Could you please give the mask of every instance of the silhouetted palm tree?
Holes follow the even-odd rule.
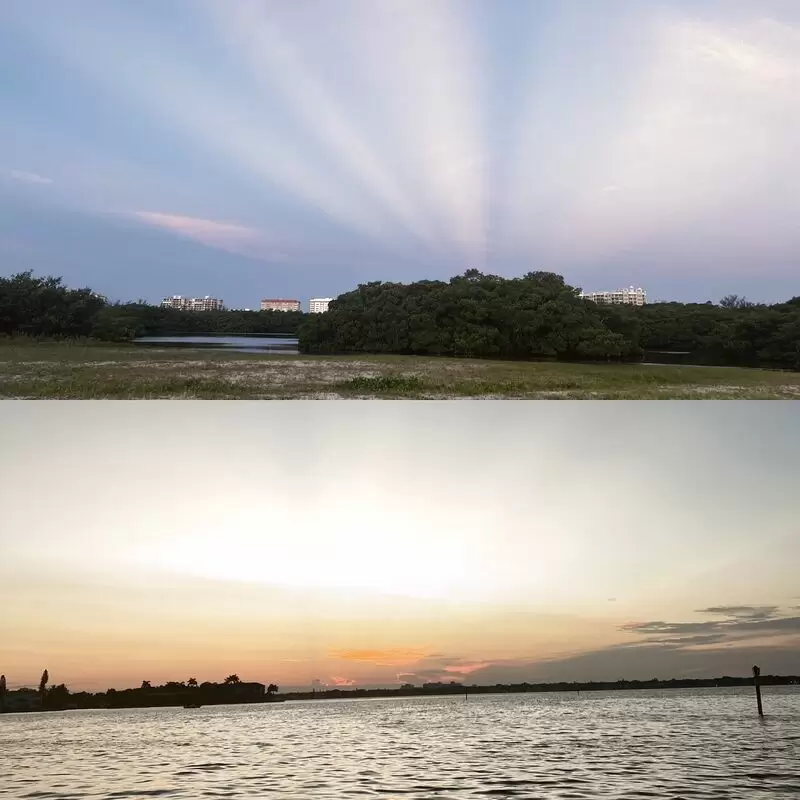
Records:
[[[45,669],[42,674],[39,686],[40,705],[43,708],[45,704],[46,694],[47,688],[47,684],[49,680],[49,674],[47,669]]]
[[[141,685],[141,689],[150,689],[151,687],[151,682],[146,680],[144,680]]]
[[[196,678],[192,677],[193,678],[189,678],[187,682],[187,686],[192,687],[197,687],[198,683]]]
[[[236,674],[228,675],[224,680],[224,684],[237,684],[241,683],[240,677]]]
[[[279,687],[272,683],[267,687],[266,691],[267,695],[271,695],[278,692],[279,691]]]

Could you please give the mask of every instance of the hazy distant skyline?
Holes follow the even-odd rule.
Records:
[[[30,268],[119,299],[157,299],[173,294],[221,296],[230,306],[254,307],[262,297],[335,296],[365,281],[447,278],[471,267],[511,277],[537,268],[558,272],[585,291],[644,285],[651,299],[715,300],[731,292],[770,302],[797,295],[800,103],[800,6],[793,0],[603,0],[514,0],[133,0],[4,0],[0,10],[0,275]]]
[[[800,420],[794,404],[577,404],[477,403],[150,403],[139,403],[5,403],[0,406],[0,606],[0,669],[14,686],[35,684],[46,666],[54,682],[96,689],[187,679],[220,680],[230,673],[283,686],[375,684],[452,679],[480,683],[746,674],[755,662],[767,673],[800,673],[800,617],[797,579]]]

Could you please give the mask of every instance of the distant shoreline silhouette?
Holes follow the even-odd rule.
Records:
[[[395,688],[344,688],[323,686],[304,691],[290,691],[280,694],[278,685],[241,681],[235,673],[219,683],[205,682],[199,683],[193,677],[184,682],[171,681],[159,686],[153,686],[145,679],[139,688],[109,689],[105,692],[72,692],[63,684],[46,686],[46,670],[39,688],[7,690],[4,676],[0,676],[0,712],[49,711],[77,709],[110,709],[156,707],[179,707],[194,708],[211,705],[246,704],[334,699],[365,698],[562,692],[573,693],[598,691],[743,687],[752,685],[753,677],[688,678],[576,682],[524,683],[485,685],[468,685],[452,681],[448,683],[405,684]],[[800,685],[800,676],[760,675],[761,686]]]
[[[144,679],[139,687],[118,690],[111,688],[104,692],[72,692],[63,684],[47,686],[48,673],[45,669],[38,690],[22,688],[12,691],[0,691],[0,712],[51,711],[59,710],[101,708],[124,708],[178,706],[197,707],[205,705],[280,702],[286,698],[276,698],[279,688],[275,683],[242,682],[237,674],[231,674],[219,683],[206,682],[200,683],[193,677],[184,682],[171,681],[159,686],[153,686],[150,681]],[[6,686],[5,677],[1,676],[0,689]]]

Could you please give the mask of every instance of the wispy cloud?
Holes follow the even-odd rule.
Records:
[[[172,209],[213,208],[197,214],[252,222],[252,208],[261,210],[305,250],[310,267],[336,274],[341,290],[368,272],[376,279],[443,277],[469,265],[517,275],[528,264],[546,264],[585,286],[588,270],[635,264],[630,281],[727,286],[730,271],[749,272],[758,287],[791,286],[792,254],[799,244],[797,191],[800,175],[795,143],[800,135],[800,17],[789,3],[770,2],[771,11],[743,11],[743,4],[707,3],[697,10],[682,0],[643,4],[612,0],[604,4],[464,2],[460,0],[356,0],[283,3],[272,0],[197,0],[157,23],[137,4],[86,0],[93,12],[75,18],[64,4],[30,0],[0,5],[1,24],[20,39],[20,74],[35,64],[55,96],[66,90],[67,77],[90,88],[77,94],[73,126],[47,96],[10,98],[3,115],[6,166],[39,168],[56,176],[53,190],[36,191],[54,180],[32,171],[0,169],[0,183],[15,185],[18,203],[55,202],[74,208]],[[186,231],[180,234],[231,252],[241,252],[244,231]],[[118,138],[110,118],[124,110],[141,120],[141,136]]]
[[[760,82],[771,84],[777,88],[800,77],[796,48],[800,47],[800,31],[767,17],[754,23],[746,30],[739,29],[715,30],[707,24],[688,20],[680,28],[682,34],[686,36],[690,52],[723,69],[732,70]],[[791,88],[787,84],[782,88]]]
[[[341,676],[332,676],[330,679],[332,685],[338,687],[343,687],[352,686],[356,684],[355,680]]]
[[[398,673],[397,680],[403,683],[443,682],[460,681],[472,674],[490,666],[496,662],[489,660],[477,660],[442,654],[430,654],[409,665],[405,672]]]
[[[47,177],[31,172],[13,169],[8,171],[7,174],[12,180],[23,183],[42,185],[52,184],[53,180]]]
[[[623,120],[606,146],[595,153],[590,183],[604,183],[613,175],[613,184],[627,187],[612,203],[592,191],[576,192],[560,227],[559,242],[577,254],[601,259],[631,247],[641,247],[670,231],[746,206],[767,178],[782,172],[800,179],[798,163],[791,153],[800,130],[800,109],[794,99],[800,89],[800,30],[768,20],[742,22],[737,26],[725,26],[716,21],[687,19],[674,16],[661,18],[654,27],[653,55],[643,67],[638,86],[632,89]],[[797,205],[777,202],[769,226],[796,215]],[[574,241],[574,230],[582,230],[581,242]],[[766,203],[772,203],[769,193],[762,195]]]
[[[469,678],[469,683],[577,680],[615,680],[621,677],[636,678],[690,676],[712,677],[723,674],[745,674],[755,659],[763,659],[770,672],[787,674],[796,666],[796,649],[800,642],[800,618],[776,606],[731,605],[710,607],[696,613],[723,618],[690,622],[649,621],[628,623],[620,626],[621,633],[639,636],[638,641],[623,641],[598,649],[589,649],[571,654],[538,658],[501,658],[478,660],[443,654],[430,654],[411,664],[395,677],[402,683],[445,682]]]
[[[409,649],[350,649],[334,651],[330,654],[332,658],[383,665],[399,665],[416,661],[425,656],[424,651]]]
[[[675,647],[659,644],[642,644],[635,647],[610,647],[557,658],[536,661],[519,659],[495,661],[471,676],[470,683],[569,681],[637,679],[684,677],[718,677],[724,675],[747,676],[753,663],[760,663],[765,671],[771,674],[796,674],[797,641],[780,644],[763,641],[757,645],[743,645],[708,647]]]
[[[233,223],[217,221],[181,215],[147,211],[132,212],[129,216],[152,227],[162,229],[207,246],[244,256],[266,260],[286,260],[287,254],[276,247],[263,232],[253,228]]]
[[[625,632],[642,636],[644,644],[658,644],[680,648],[735,642],[767,637],[800,637],[800,617],[782,611],[775,605],[761,606],[733,605],[710,607],[697,612],[704,615],[713,615],[719,619],[691,622],[676,622],[652,621],[627,623],[620,628]]]
[[[779,615],[779,607],[774,605],[762,606],[741,605],[737,606],[732,606],[714,606],[699,610],[698,613],[709,614],[737,619],[761,620],[774,618]]]
[[[474,661],[476,662],[463,663],[445,666],[443,671],[447,674],[468,675],[478,670],[487,666],[492,662],[484,661]]]
[[[36,25],[36,34],[88,80],[98,84],[113,97],[125,96],[127,105],[133,105],[178,136],[191,147],[205,149],[215,162],[224,164],[243,177],[277,187],[335,220],[352,233],[378,239],[386,237],[386,226],[377,210],[352,190],[351,184],[337,180],[333,166],[301,147],[301,142],[267,110],[238,84],[232,88],[204,66],[187,60],[183,51],[153,46],[151,29],[143,26],[141,18],[121,7],[99,6],[91,19],[73,20],[69,36],[65,35],[56,14],[49,19],[50,25]],[[96,68],[98,53],[107,59],[108,69],[99,72]],[[143,66],[137,55],[144,47],[150,53],[147,64]],[[127,30],[125,37],[109,37],[108,30]]]

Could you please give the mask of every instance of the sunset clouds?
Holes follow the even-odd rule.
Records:
[[[641,404],[552,404],[531,415],[526,404],[510,404],[500,416],[491,404],[341,405],[237,404],[235,415],[224,405],[153,403],[67,404],[56,416],[40,405],[10,405],[0,419],[2,506],[0,604],[17,610],[0,618],[5,674],[32,681],[44,662],[67,682],[100,687],[180,678],[218,679],[234,670],[244,678],[308,687],[315,678],[328,685],[607,679],[695,674],[742,674],[756,658],[787,672],[799,642],[795,561],[785,555],[797,549],[796,455],[800,430],[792,406],[778,404],[767,414],[756,404],[710,406]]]
[[[387,665],[394,666],[416,661],[424,656],[424,652],[417,650],[388,649],[390,650],[352,650],[334,651],[330,654],[333,658],[350,661],[364,662],[379,665]]]

